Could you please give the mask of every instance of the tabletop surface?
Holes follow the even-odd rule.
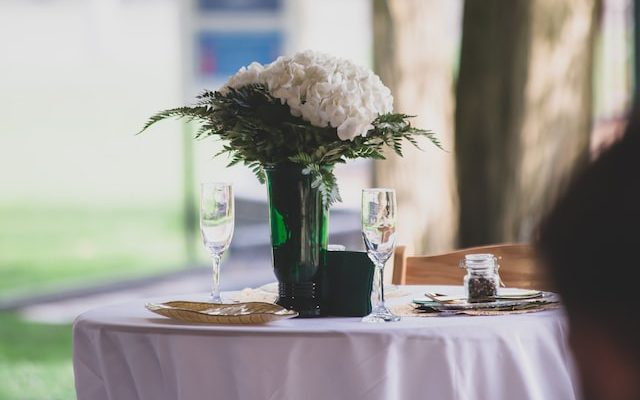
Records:
[[[529,325],[536,325],[542,320],[564,318],[563,310],[550,310],[533,313],[497,316],[466,316],[462,315],[442,317],[403,317],[400,322],[373,324],[360,322],[360,318],[330,317],[281,320],[262,325],[223,325],[188,323],[172,320],[148,311],[144,306],[148,302],[156,303],[176,300],[207,301],[208,295],[203,293],[144,299],[102,307],[89,311],[79,316],[75,323],[85,327],[98,326],[111,330],[172,332],[176,334],[197,334],[252,333],[265,335],[283,333],[293,334],[298,333],[334,334],[345,331],[354,332],[392,332],[397,330],[408,331],[419,328],[422,333],[428,333],[430,329],[449,331],[448,334],[455,335],[462,332],[467,337],[474,332],[459,328],[476,326],[491,321],[487,326],[488,330],[495,332],[505,329],[512,330],[519,326],[526,330]],[[423,293],[427,291],[458,295],[462,293],[462,287],[454,286],[433,286],[409,285],[397,287],[397,291],[402,292],[403,296],[393,296],[393,290],[387,304],[409,303],[415,298],[424,298]],[[487,331],[478,331],[477,335],[485,335]]]

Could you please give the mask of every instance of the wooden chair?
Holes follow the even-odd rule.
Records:
[[[405,246],[399,246],[395,249],[394,258],[394,267],[392,280],[393,284],[419,284],[462,285],[466,271],[458,266],[460,261],[466,254],[475,253],[491,253],[497,257],[500,267],[499,272],[502,280],[507,287],[514,287],[528,289],[551,290],[551,283],[547,278],[544,270],[539,266],[532,247],[526,244],[498,244],[494,245],[476,247],[459,250],[443,254],[428,256],[407,256]]]

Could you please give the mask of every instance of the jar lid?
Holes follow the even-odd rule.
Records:
[[[464,259],[460,261],[460,268],[481,269],[498,268],[497,259],[493,254],[487,253],[475,253],[473,254],[467,254]]]

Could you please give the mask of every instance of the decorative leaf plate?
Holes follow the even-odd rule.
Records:
[[[183,322],[207,323],[212,324],[262,324],[283,319],[293,318],[299,315],[296,311],[289,310],[275,304],[260,302],[252,302],[228,304],[218,304],[202,302],[180,301],[171,301],[163,303],[148,303],[144,306],[149,310],[160,315]]]

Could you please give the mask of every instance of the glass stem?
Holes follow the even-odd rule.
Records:
[[[221,256],[216,254],[212,254],[212,266],[211,297],[214,302],[222,302],[219,285],[220,283],[219,274],[220,276],[220,270]]]
[[[384,284],[383,280],[384,268],[384,263],[376,263],[375,268],[373,280],[373,287],[372,299],[373,303],[372,306],[373,310],[384,307]]]

